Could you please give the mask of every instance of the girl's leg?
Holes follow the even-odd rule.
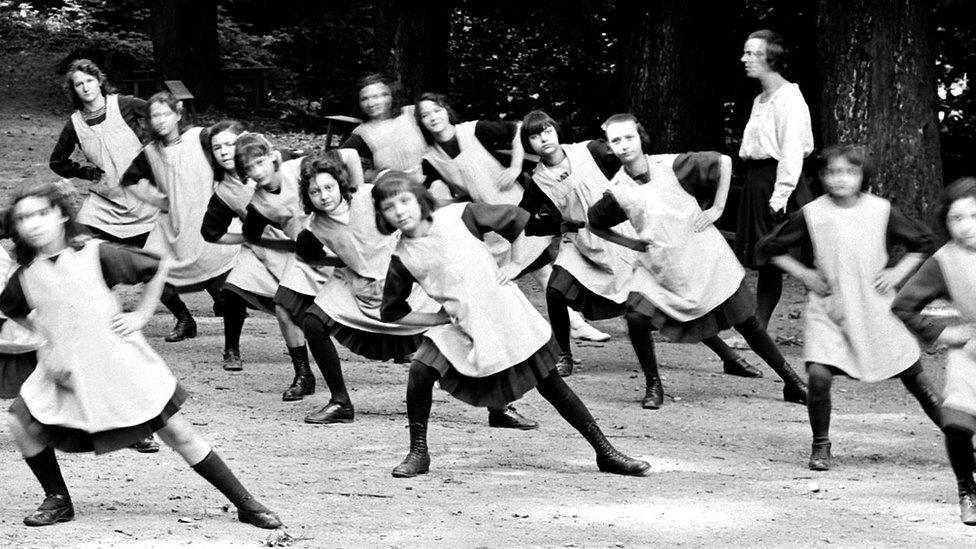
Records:
[[[831,409],[831,388],[833,375],[830,369],[825,365],[811,362],[808,366],[809,394],[808,399],[808,413],[813,436],[812,451],[809,463],[809,469],[822,471],[829,470],[831,466],[831,461],[829,433]]]
[[[787,362],[767,332],[763,329],[754,315],[734,326],[747,342],[750,348],[782,378],[785,384],[783,392],[785,401],[801,404],[806,404],[806,385]]]
[[[756,316],[763,330],[766,330],[772,315],[781,297],[783,284],[783,273],[779,268],[774,265],[767,265],[757,268],[757,275],[758,273],[756,292],[757,292],[757,303]]]
[[[315,389],[315,378],[310,367],[305,335],[292,316],[283,306],[275,304],[275,315],[287,347],[288,353],[292,361],[295,374],[293,381],[282,397],[284,401],[293,401],[300,400],[306,395],[313,394]]]
[[[407,389],[407,409],[410,437],[410,448],[408,454],[400,464],[393,469],[392,476],[400,478],[406,478],[429,472],[430,458],[428,452],[426,432],[432,404],[432,392],[435,381],[440,377],[437,371],[421,363],[415,361],[410,364]]]
[[[158,431],[160,438],[171,447],[198,473],[229,499],[238,509],[239,520],[263,528],[273,529],[281,526],[281,522],[277,515],[254,498],[240,482],[229,468],[203,438],[199,436],[189,423],[178,414],[169,419],[166,425]]]
[[[330,399],[327,405],[305,417],[305,422],[316,424],[341,423],[351,423],[354,419],[354,409],[346,387],[337,350],[329,334],[329,330],[320,318],[313,314],[307,314],[303,322],[303,330],[313,357],[320,370],[331,393]]]
[[[166,284],[161,295],[161,301],[166,308],[177,318],[173,330],[163,339],[167,342],[177,342],[185,339],[197,337],[197,326],[190,312],[174,287],[170,284]]]
[[[246,309],[246,303],[243,298],[233,291],[223,290],[223,301],[224,305],[223,313],[224,335],[223,369],[229,371],[239,371],[243,369],[240,353],[240,337],[247,314]]]
[[[628,311],[625,315],[629,337],[645,377],[645,395],[641,403],[642,407],[646,409],[658,409],[663,403],[664,393],[658,370],[652,335],[652,326],[650,318],[635,311]]]
[[[963,523],[969,525],[976,525],[976,484],[973,477],[973,471],[976,464],[973,454],[974,449],[972,440],[973,434],[963,430],[949,427],[944,429],[946,447],[949,460],[957,481],[958,490],[960,501],[960,518]]]
[[[29,526],[44,526],[72,520],[74,516],[74,509],[53,448],[46,447],[27,432],[16,416],[8,414],[8,425],[18,448],[21,452],[26,463],[36,477],[45,493],[45,498],[41,505],[30,515],[24,518],[24,523]]]
[[[602,332],[590,326],[580,314],[574,310],[570,309],[566,309],[570,330],[570,334],[572,338],[598,342],[610,340],[610,335]],[[538,283],[541,288],[547,288],[552,272],[552,265],[546,265],[541,268],[529,274]],[[553,309],[549,309],[550,315]]]
[[[723,370],[726,374],[735,376],[751,378],[759,378],[763,377],[763,373],[750,364],[730,346],[724,341],[719,336],[715,335],[702,340],[702,343],[714,352],[723,362]]]
[[[942,400],[941,396],[932,384],[927,375],[922,368],[920,362],[919,361],[900,376],[901,380],[910,393],[917,399],[926,414],[938,428],[942,428],[941,411],[941,404]]]
[[[573,368],[572,348],[570,342],[570,321],[565,296],[559,291],[551,287],[546,288],[546,303],[550,321],[555,339],[561,350],[561,355],[556,367],[557,372],[561,377],[566,377],[572,374]]]
[[[574,391],[558,376],[550,375],[536,386],[539,392],[557,411],[565,420],[584,436],[597,453],[597,462],[599,470],[610,473],[626,475],[642,475],[651,467],[647,462],[631,458],[616,450],[606,438],[585,405]]]
[[[227,273],[210,279],[210,280],[206,290],[213,300],[213,309],[214,315],[219,317],[223,316],[225,309],[224,293],[222,289],[227,277]]]

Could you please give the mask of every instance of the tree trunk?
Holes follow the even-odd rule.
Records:
[[[619,39],[617,78],[624,108],[634,113],[648,131],[651,141],[648,153],[675,152],[723,148],[723,120],[722,101],[719,91],[730,66],[734,67],[737,50],[727,51],[726,22],[731,2],[714,3],[703,0],[688,0],[681,2],[654,0],[646,2],[621,2],[614,14]]]
[[[448,92],[447,50],[450,31],[450,19],[454,6],[454,0],[377,0],[376,5],[376,63],[378,70],[393,79],[401,100],[411,102],[421,93],[429,91],[443,93]]]
[[[216,0],[151,0],[151,33],[158,80],[181,80],[194,96],[194,108],[202,109],[223,104],[222,81],[220,75],[220,59],[217,26],[217,9]]]
[[[819,61],[821,68],[821,144],[826,145],[837,143],[861,143],[871,150],[877,170],[871,185],[872,192],[888,198],[905,213],[931,222],[942,184],[942,173],[935,73],[934,35],[929,4],[915,0],[853,0],[846,2],[820,0],[817,15]]]

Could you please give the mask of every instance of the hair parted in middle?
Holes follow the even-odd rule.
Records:
[[[398,229],[387,222],[382,212],[382,202],[388,198],[392,198],[402,193],[410,193],[415,196],[420,206],[422,218],[430,220],[433,212],[437,207],[437,200],[423,184],[414,180],[410,175],[404,172],[395,170],[389,170],[380,173],[375,182],[371,192],[374,204],[375,216],[378,231],[383,234],[392,234]]]

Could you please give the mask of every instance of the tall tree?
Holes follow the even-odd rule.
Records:
[[[907,213],[926,218],[933,214],[942,183],[942,173],[935,70],[934,33],[931,4],[914,0],[851,0],[847,2],[820,0],[817,14],[818,44],[821,79],[821,143],[862,143],[872,150],[877,169],[872,188],[874,192],[889,198]]]
[[[194,96],[194,106],[199,109],[223,104],[222,83],[220,73],[220,59],[217,26],[217,0],[151,0],[151,33],[156,70],[160,80],[181,80]]]
[[[376,0],[375,56],[378,70],[392,77],[406,101],[413,100],[418,94],[428,91],[447,93],[448,87],[447,54],[451,14],[455,5],[454,0]]]

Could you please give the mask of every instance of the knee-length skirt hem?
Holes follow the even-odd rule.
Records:
[[[602,320],[614,318],[621,316],[626,312],[626,303],[617,303],[591,291],[580,283],[569,271],[558,265],[553,265],[552,274],[548,283],[548,288],[558,291],[566,300],[568,305],[588,320]]]
[[[952,428],[964,431],[972,434],[976,434],[976,416],[966,411],[947,406],[942,406],[941,409],[942,428]]]
[[[17,396],[23,383],[35,369],[37,362],[36,352],[32,351],[26,353],[8,354],[0,354],[0,398],[9,399]]]
[[[769,208],[769,201],[775,186],[778,161],[774,159],[746,160],[745,178],[741,191],[736,230],[736,237],[733,248],[737,256],[745,267],[752,269],[766,265],[767,261],[758,257],[755,251],[756,244],[777,225]],[[793,213],[812,200],[813,196],[808,178],[802,173],[795,188],[788,200],[786,210],[787,215]]]
[[[459,400],[475,407],[499,407],[519,399],[552,373],[559,355],[559,348],[553,337],[547,343],[525,360],[514,365],[503,371],[481,378],[469,377],[459,373],[431,340],[426,338],[414,356],[414,360],[438,371],[441,376],[440,387]]]
[[[222,287],[231,270],[232,269],[227,269],[227,270],[215,276],[203,281],[181,286],[172,285],[177,294],[193,293],[207,290],[209,288],[218,288]]]
[[[125,448],[148,437],[165,426],[170,417],[177,413],[187,397],[186,391],[178,383],[173,393],[158,415],[147,421],[136,425],[92,433],[79,429],[55,425],[48,425],[40,422],[32,415],[22,397],[18,397],[11,405],[9,410],[25,428],[30,435],[43,444],[64,452],[92,452],[102,454]]]
[[[232,292],[244,300],[247,306],[253,309],[262,311],[274,315],[274,296],[266,296],[257,294],[243,289],[229,282],[225,282],[223,286],[224,290]]]
[[[627,310],[639,313],[650,318],[652,326],[674,343],[696,343],[708,337],[713,336],[746,320],[755,314],[755,299],[744,278],[738,289],[727,299],[715,308],[699,318],[684,322],[677,321],[659,309],[645,295],[631,291],[626,302]]]
[[[303,294],[283,286],[279,286],[273,300],[274,305],[280,305],[291,315],[298,325],[300,325],[309,308],[314,304],[315,296]]]
[[[900,372],[878,381],[886,381],[903,377],[916,375],[924,371],[920,361],[917,361]],[[832,364],[822,363],[818,363],[824,366],[835,376],[840,376],[859,381],[864,381],[859,378],[853,376],[841,368]],[[805,369],[809,370],[810,365],[819,362],[815,361],[804,361]]]
[[[341,323],[332,318],[318,306],[314,304],[307,309],[306,314],[313,315],[319,319],[329,328],[331,336],[352,352],[367,359],[383,361],[393,359],[398,362],[402,362],[406,356],[418,350],[423,342],[424,338],[423,334],[409,335],[397,335],[371,332],[351,327]]]

